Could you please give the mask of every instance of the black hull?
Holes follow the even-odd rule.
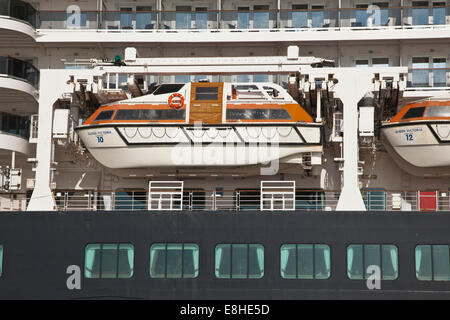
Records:
[[[131,299],[346,299],[450,299],[450,282],[418,281],[415,272],[415,247],[419,244],[450,244],[450,212],[438,213],[408,213],[404,212],[360,213],[353,212],[343,213],[272,212],[268,213],[257,212],[251,213],[208,212],[178,213],[121,212],[83,213],[79,212],[57,213],[1,213],[0,218],[0,244],[4,246],[3,263],[3,272],[0,278],[0,299],[97,299],[108,298]],[[368,290],[365,280],[351,280],[347,278],[347,264],[346,249],[348,244],[396,244],[399,252],[399,275],[396,281],[381,281],[382,290]],[[287,243],[307,243],[328,244],[331,249],[331,277],[327,280],[287,280],[280,277],[280,246]],[[216,279],[214,273],[214,249],[217,243],[259,243],[265,246],[265,270],[263,279]],[[149,257],[150,245],[154,243],[174,243],[178,242],[197,243],[200,249],[199,276],[195,279],[152,279],[149,275]],[[84,277],[84,249],[88,243],[132,243],[134,247],[134,276],[129,279],[88,279]],[[66,285],[67,277],[66,270],[69,265],[81,266],[81,290],[69,290]]]

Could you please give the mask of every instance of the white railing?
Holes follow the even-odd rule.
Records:
[[[157,208],[150,210],[148,204],[149,194],[143,190],[107,191],[60,191],[54,192],[57,211],[140,211],[145,212],[162,210],[179,211],[206,211],[210,212],[221,211],[235,212],[256,211],[282,211],[283,207],[278,205],[270,207],[263,201],[264,208],[261,208],[261,189],[223,190],[219,191],[198,190],[183,190],[181,201],[179,197],[171,201],[171,207],[163,206],[161,210]],[[385,192],[375,191],[362,191],[364,201],[369,212],[386,211],[390,212],[395,211],[431,212],[450,211],[450,191],[389,191]],[[303,190],[296,189],[294,202],[292,198],[286,200],[296,208],[288,206],[290,210],[319,212],[324,211],[335,211],[341,193],[337,191]],[[3,193],[0,197],[0,211],[25,211],[29,200],[25,194]],[[267,191],[264,196],[267,200]]]

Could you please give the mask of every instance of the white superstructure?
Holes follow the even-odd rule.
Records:
[[[392,151],[404,142],[391,146],[380,133],[381,122],[391,119],[405,104],[425,98],[444,99],[450,97],[450,3],[446,1],[409,1],[369,2],[361,0],[271,1],[213,0],[175,1],[125,1],[105,0],[72,2],[51,0],[25,1],[5,0],[0,6],[0,210],[92,210],[149,208],[149,181],[183,182],[183,204],[186,197],[188,209],[225,210],[261,209],[260,198],[272,189],[261,189],[266,181],[295,182],[296,209],[310,210],[425,210],[422,198],[435,191],[435,210],[450,209],[448,175],[447,169],[418,172],[400,165]],[[275,159],[269,157],[254,163],[244,162],[213,169],[200,163],[191,166],[163,165],[145,167],[145,158],[156,158],[155,163],[167,156],[162,149],[152,153],[111,153],[98,155],[80,140],[75,130],[101,105],[137,99],[143,101],[154,85],[165,83],[187,83],[191,82],[276,84],[283,88],[313,117],[313,124],[324,127],[324,137],[319,149],[283,156],[277,165],[265,162]],[[114,157],[130,157],[130,162],[144,163],[134,168],[104,166],[95,159],[101,156],[115,164]],[[272,190],[274,195],[268,207],[275,209],[285,208],[283,197]],[[416,166],[427,160],[423,152],[412,150],[406,157],[415,162],[414,153],[421,153]],[[133,128],[117,128],[135,140]],[[431,158],[438,165],[447,162],[438,158]],[[440,132],[447,130],[447,124],[439,125]]]

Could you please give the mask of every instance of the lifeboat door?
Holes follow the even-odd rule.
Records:
[[[191,92],[189,123],[196,123],[201,122],[204,124],[218,124],[222,123],[223,97],[223,83],[192,83]]]

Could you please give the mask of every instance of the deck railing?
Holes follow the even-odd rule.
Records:
[[[267,202],[261,202],[259,189],[242,189],[240,190],[224,190],[216,191],[194,190],[183,192],[182,200],[174,199],[172,205],[173,211],[206,211],[210,212],[219,211],[237,212],[244,211],[261,211],[261,203],[265,206],[263,210],[283,211],[283,197],[275,198],[271,206],[266,206]],[[148,192],[141,190],[128,190],[124,191],[56,191],[54,195],[57,211],[148,211]],[[368,211],[404,211],[429,212],[450,211],[450,191],[398,191],[362,190],[362,196]],[[335,211],[338,203],[340,192],[336,191],[306,190],[297,190],[295,194],[295,210],[316,212],[323,211]],[[0,194],[0,211],[25,211],[29,200],[25,194],[7,194]]]
[[[398,7],[324,8],[304,9],[300,6],[293,9],[272,9],[267,6],[260,6],[256,8],[248,8],[237,10],[207,10],[183,11],[157,10],[137,11],[85,11],[69,13],[65,11],[39,11],[38,29],[64,29],[68,28],[83,29],[100,29],[112,31],[138,31],[142,32],[165,31],[215,31],[219,30],[240,31],[264,31],[283,30],[290,31],[321,30],[345,28],[357,30],[400,28],[410,29],[417,28],[440,28],[450,24],[447,13],[450,6],[416,7]]]

